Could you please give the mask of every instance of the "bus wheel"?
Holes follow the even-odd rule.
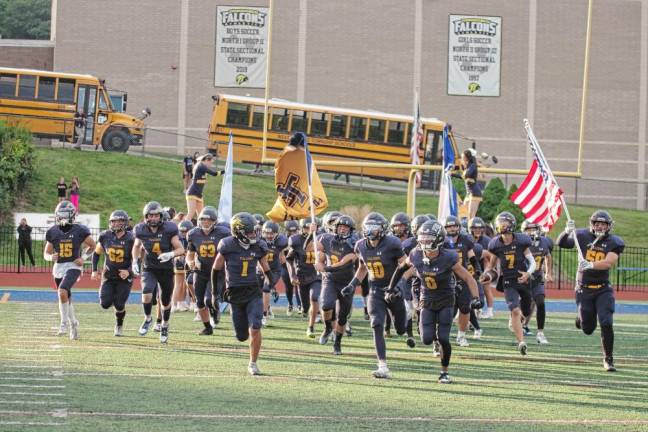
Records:
[[[130,138],[129,134],[119,129],[110,129],[105,135],[102,141],[102,147],[104,151],[121,152],[125,152],[128,150],[130,143]]]

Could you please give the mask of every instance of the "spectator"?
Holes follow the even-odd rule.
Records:
[[[22,218],[18,227],[17,228],[18,235],[19,255],[19,267],[21,264],[26,267],[25,254],[25,250],[29,258],[32,266],[35,266],[35,262],[33,257],[32,248],[32,242],[31,235],[32,227],[28,225],[26,219]]]
[[[466,192],[466,196],[465,201],[467,201],[468,207],[468,218],[469,220],[475,217],[482,198],[482,191],[481,186],[477,181],[479,175],[477,162],[475,157],[476,153],[473,148],[464,151],[462,155],[463,177],[465,182]]]
[[[83,109],[81,109],[75,113],[74,120],[74,125],[76,137],[76,142],[74,148],[80,150],[83,142],[85,138],[86,127],[87,121],[87,117]]]
[[[75,207],[78,213],[79,211],[79,202],[80,188],[79,181],[77,176],[73,176],[72,183],[70,187],[70,200]]]
[[[65,182],[64,177],[60,177],[58,184],[57,182],[58,202],[65,200],[66,200],[67,196],[67,186]]]
[[[334,175],[334,180],[337,180],[344,174],[339,172]],[[350,183],[350,176],[347,172],[345,175],[345,179],[347,185],[348,184]]]

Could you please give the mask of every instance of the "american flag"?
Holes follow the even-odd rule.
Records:
[[[421,120],[420,115],[420,108],[418,100],[418,95],[417,93],[416,100],[414,117],[414,121],[412,126],[411,143],[410,153],[412,165],[420,165],[419,149],[423,139],[423,129]],[[416,175],[416,182],[419,186],[421,182],[421,172],[417,170]]]
[[[527,220],[539,224],[548,232],[560,217],[563,192],[558,185],[547,163],[527,120],[525,120],[525,128],[527,132],[528,141],[534,156],[534,160],[526,177],[516,192],[511,196],[511,200],[520,207]]]

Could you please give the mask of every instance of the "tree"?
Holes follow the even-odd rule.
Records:
[[[514,184],[510,187],[505,199],[501,201],[499,206],[497,207],[495,216],[500,213],[506,211],[510,212],[515,216],[516,222],[516,229],[519,230],[522,223],[525,219],[525,217],[518,205],[512,202],[511,197],[518,189],[518,185]]]
[[[491,222],[497,214],[497,209],[501,202],[506,199],[507,191],[502,181],[498,178],[490,180],[483,192],[483,199],[478,209],[477,216],[481,217],[486,223]]]
[[[0,37],[7,39],[50,39],[51,6],[51,0],[0,0]]]

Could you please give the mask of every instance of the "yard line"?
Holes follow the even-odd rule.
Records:
[[[64,379],[60,378],[30,378],[24,377],[26,378],[18,377],[0,377],[0,380],[4,380],[25,381],[61,381]]]
[[[66,385],[42,385],[20,384],[0,384],[0,387],[19,388],[59,388],[64,389]]]
[[[17,395],[38,396],[65,396],[65,394],[63,393],[43,393],[23,392],[0,392],[0,395]]]
[[[11,368],[20,369],[24,368],[45,369],[58,369],[63,367],[60,365],[21,365],[17,364],[15,365],[3,365],[4,368]]]
[[[11,426],[15,425],[26,426],[64,426],[67,424],[64,422],[33,422],[11,421],[1,421],[0,419],[0,425],[6,425]]]
[[[65,402],[63,401],[54,400],[50,401],[36,401],[18,400],[14,400],[10,401],[0,400],[0,404],[15,404],[36,405],[43,405],[56,404],[65,405]]]

